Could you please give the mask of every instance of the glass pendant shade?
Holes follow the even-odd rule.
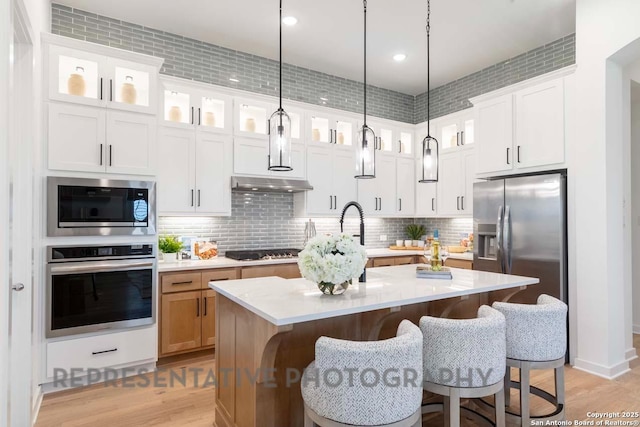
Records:
[[[438,181],[439,159],[439,144],[437,140],[429,135],[422,140],[422,174],[419,183],[429,183]]]
[[[282,109],[278,109],[272,115],[269,121],[270,128],[269,131],[269,153],[268,157],[269,163],[268,169],[272,171],[292,171],[291,154],[291,120],[287,113]]]
[[[359,130],[357,139],[356,156],[356,173],[355,178],[366,179],[375,178],[375,135],[372,129],[365,125],[364,124],[360,130]]]

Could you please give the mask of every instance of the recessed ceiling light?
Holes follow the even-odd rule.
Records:
[[[237,82],[235,83],[239,82],[239,80],[235,78],[231,77],[233,78],[229,78],[229,81],[233,82]]]
[[[288,26],[292,26],[296,25],[298,21],[297,18],[296,18],[292,16],[287,16],[282,19],[282,21],[283,23]]]
[[[398,62],[404,61],[406,58],[406,54],[402,53],[398,53],[393,56],[393,59]]]

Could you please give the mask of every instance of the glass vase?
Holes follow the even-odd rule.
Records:
[[[346,281],[340,284],[336,284],[327,282],[322,282],[318,283],[318,287],[323,294],[330,295],[339,295],[344,293],[350,285],[351,281]]]

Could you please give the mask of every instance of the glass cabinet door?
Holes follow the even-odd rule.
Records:
[[[199,126],[199,129],[218,133],[231,133],[232,124],[231,113],[232,98],[212,93],[199,93],[195,104],[196,109],[194,122]]]
[[[466,145],[470,145],[474,143],[474,122],[473,118],[467,118],[463,123],[463,128],[464,130],[461,138],[462,140],[462,144],[466,146]]]
[[[393,147],[394,133],[392,129],[383,127],[377,127],[378,150],[379,150],[385,153],[393,153]]]
[[[304,143],[305,129],[305,115],[303,110],[298,109],[294,107],[289,106],[285,103],[283,107],[285,111],[289,116],[291,121],[291,134],[292,142],[297,143]]]
[[[408,131],[404,131],[400,130],[398,136],[398,153],[408,156],[413,156],[413,132]]]
[[[333,143],[334,136],[333,133],[333,129],[331,125],[331,121],[328,117],[315,115],[312,114],[309,119],[310,125],[310,132],[309,141],[317,143],[317,142],[324,143]]]
[[[457,122],[455,123],[443,123],[439,130],[439,141],[441,145],[443,150],[455,148],[459,145],[459,131]]]
[[[109,72],[109,86],[108,90],[109,98],[109,107],[123,110],[139,112],[155,112],[156,105],[155,101],[156,97],[157,89],[156,79],[157,71],[154,67],[113,58],[108,58]]]
[[[102,56],[52,45],[49,48],[49,95],[51,99],[96,106],[104,105],[108,96],[108,82],[104,79],[102,74],[105,68],[106,58]]]
[[[356,139],[355,132],[355,126],[353,122],[341,120],[336,120],[334,128],[334,143],[338,145],[353,147]]]
[[[163,116],[164,124],[175,127],[191,127],[193,123],[192,96],[188,92],[175,88],[166,87],[163,91]]]
[[[269,115],[273,112],[271,104],[261,103],[235,98],[235,133],[238,134],[251,137],[266,137],[268,134],[268,128],[267,124]]]

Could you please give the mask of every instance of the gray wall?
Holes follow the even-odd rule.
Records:
[[[220,251],[247,249],[301,247],[304,239],[304,224],[309,218],[296,218],[293,214],[293,194],[264,193],[252,194],[248,197],[241,193],[232,193],[232,217],[159,217],[159,234],[168,234],[184,236],[211,237],[218,241]],[[472,232],[472,222],[471,218],[447,219],[392,219],[366,218],[365,223],[365,245],[370,248],[383,248],[395,243],[395,240],[407,238],[404,230],[407,225],[416,222],[426,226],[428,234],[432,234],[434,229],[438,228],[443,243],[447,245],[457,245],[460,239],[460,234]],[[318,234],[340,232],[339,223],[337,218],[313,218]],[[349,217],[345,222],[345,233],[356,234],[359,230],[359,220]],[[380,241],[380,234],[387,234],[388,241]]]
[[[164,58],[165,62],[161,70],[162,74],[269,95],[277,95],[278,62],[268,59],[135,24],[52,3],[52,33],[118,48]],[[283,65],[283,97],[311,104],[321,104],[320,96],[328,99],[325,106],[358,113],[362,111],[363,88],[362,83],[287,64]],[[376,87],[368,86],[368,114],[408,123],[413,123],[414,96]],[[232,76],[238,79],[239,83],[228,81]]]
[[[575,33],[567,36],[469,75],[436,88],[431,91],[431,117],[435,118],[471,107],[470,98],[571,65],[575,63]],[[414,111],[414,123],[420,123],[427,120],[427,92],[416,96]]]

